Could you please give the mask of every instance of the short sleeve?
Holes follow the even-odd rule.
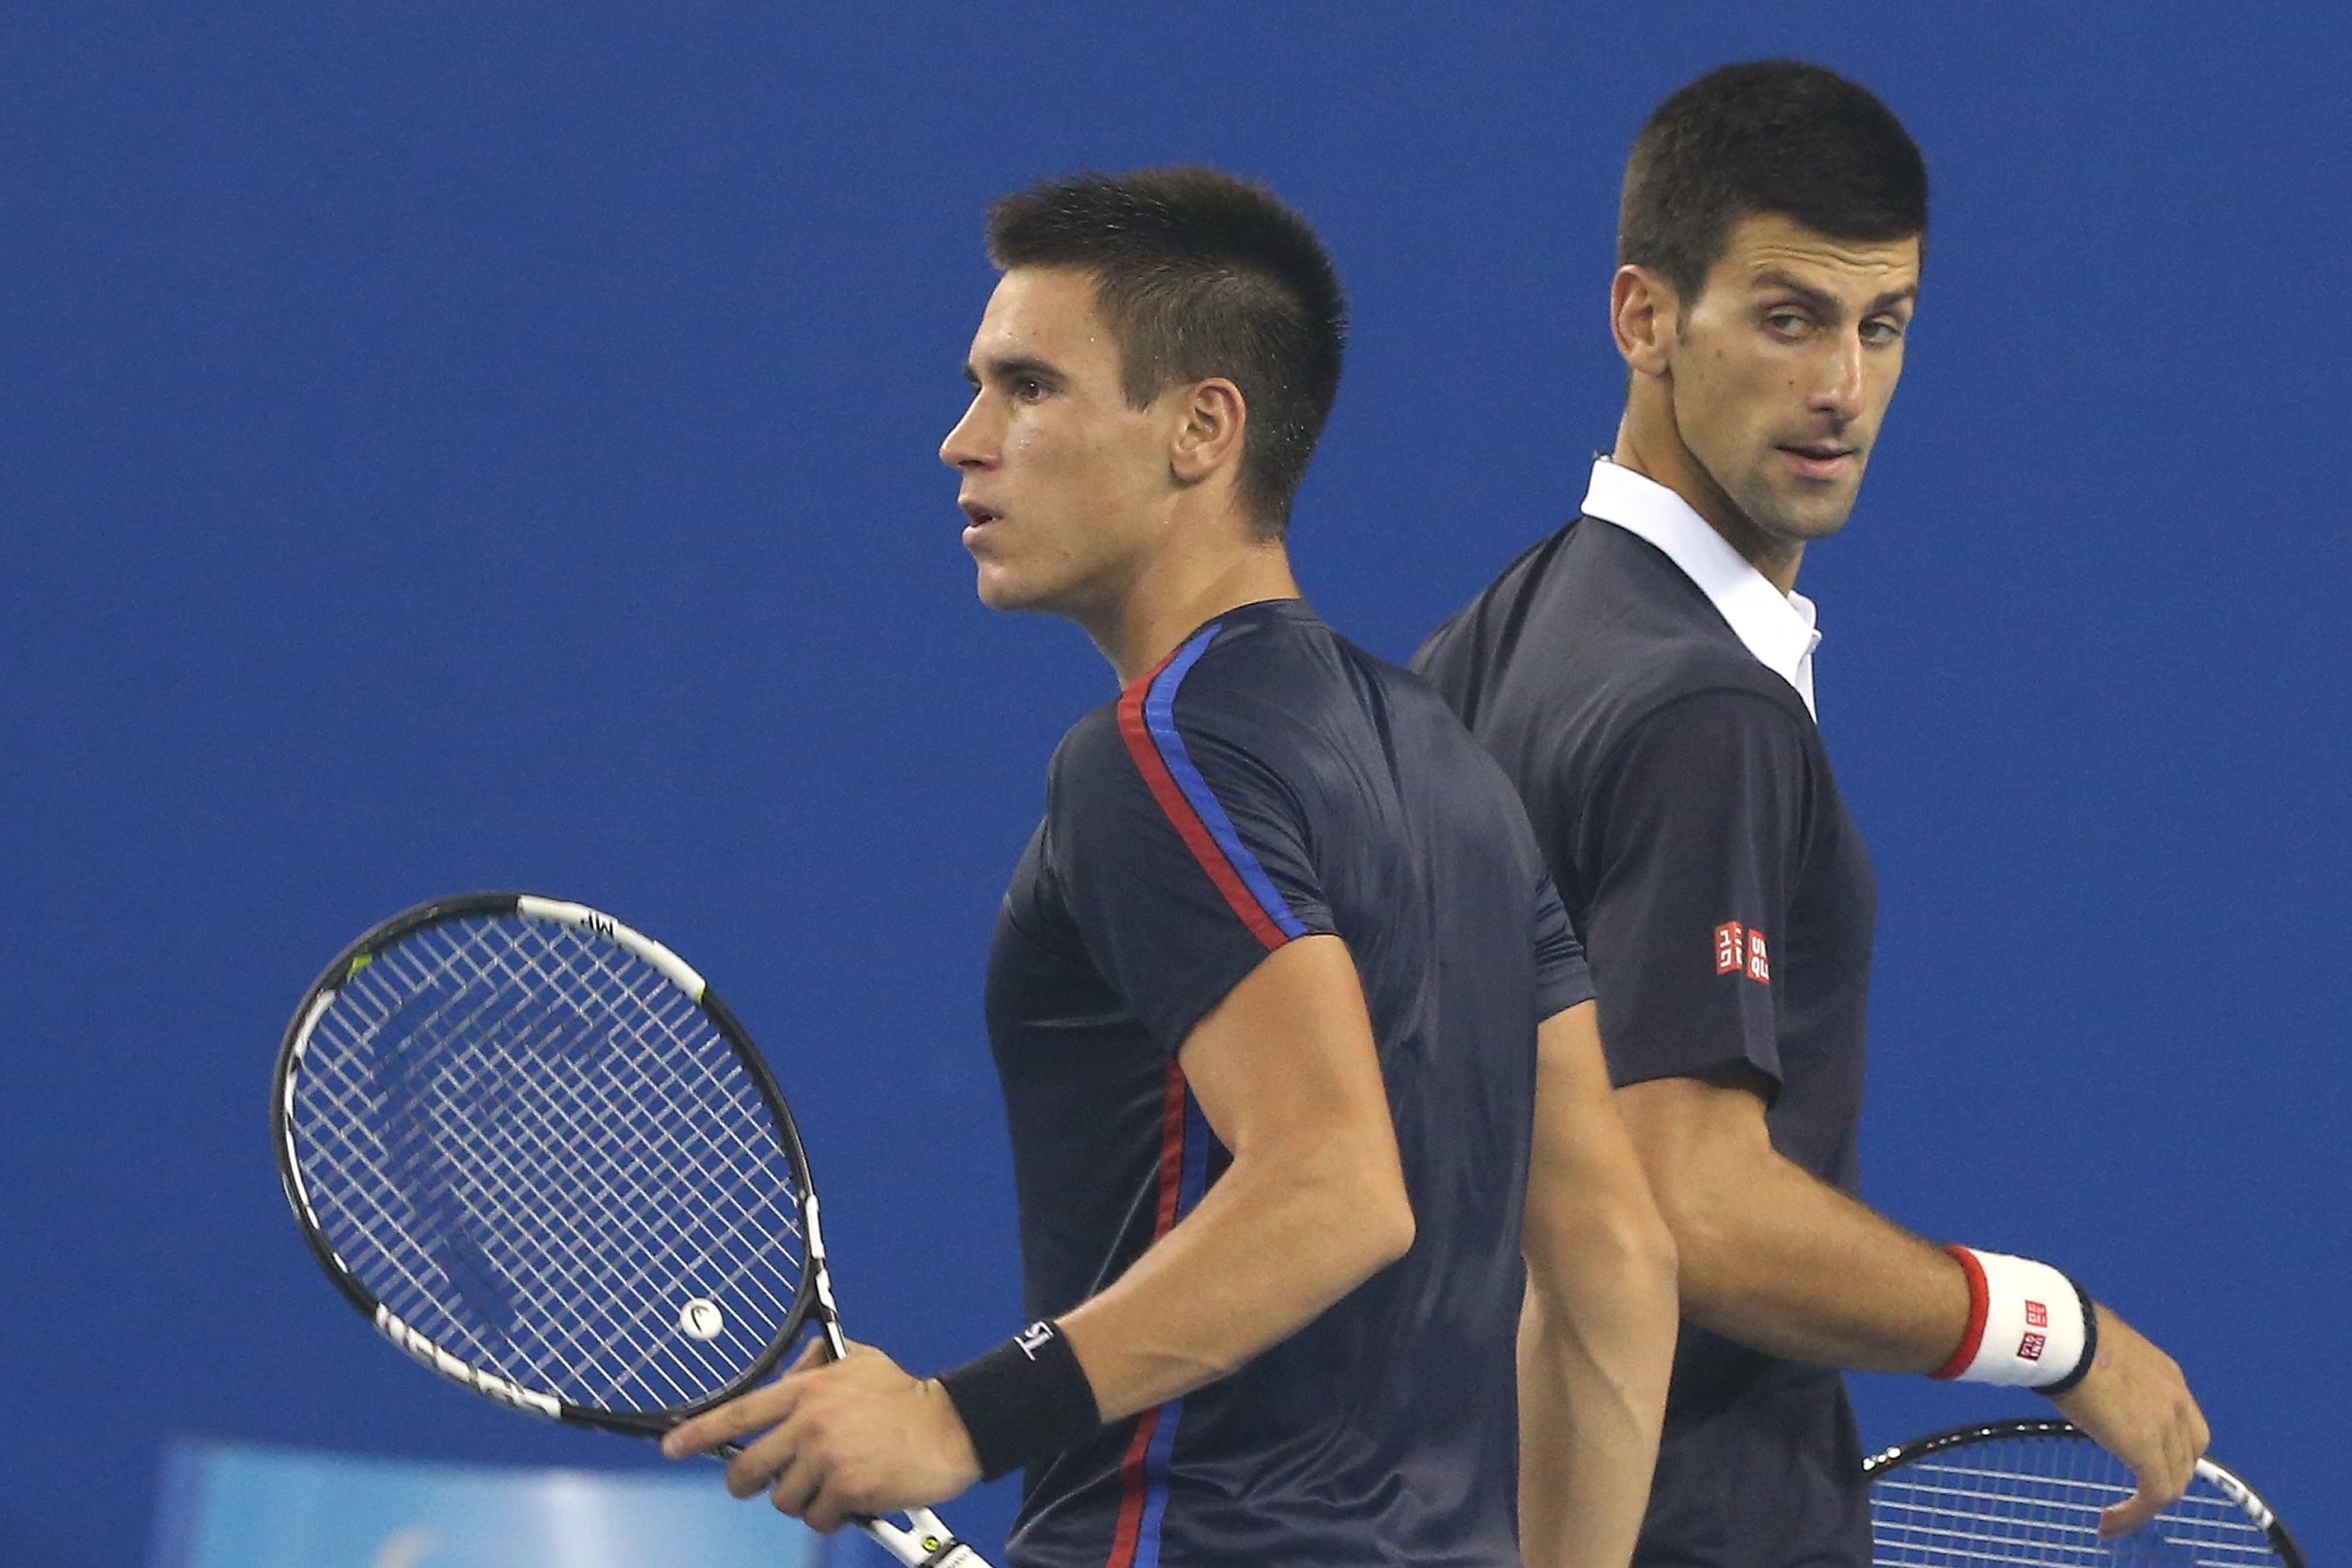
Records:
[[[1164,1049],[1177,1051],[1198,1023],[1269,954],[1302,935],[1332,933],[1333,920],[1311,862],[1311,835],[1298,795],[1285,781],[1285,728],[1278,712],[1216,699],[1225,694],[1207,682],[1186,685],[1184,668],[1173,666],[1130,689],[1114,709],[1092,715],[1064,742],[1049,787],[1048,870],[1093,965]]]
[[[1585,811],[1579,859],[1592,873],[1592,896],[1582,933],[1600,1005],[1600,1028],[1615,1084],[1700,1074],[1743,1062],[1780,1082],[1773,961],[1801,854],[1809,755],[1799,720],[1786,707],[1756,692],[1720,689],[1678,699],[1639,721],[1606,763]]]
[[[1582,947],[1576,938],[1562,899],[1549,874],[1540,877],[1536,903],[1534,927],[1537,1003],[1535,1018],[1538,1023],[1563,1011],[1595,998],[1595,988]]]

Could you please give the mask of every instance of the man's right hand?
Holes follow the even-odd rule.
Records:
[[[2130,1468],[2138,1485],[2133,1496],[2103,1511],[2101,1536],[2113,1539],[2137,1529],[2184,1493],[2210,1439],[2209,1428],[2175,1361],[2103,1306],[2098,1306],[2096,1355],[2091,1370],[2077,1386],[2054,1400],[2060,1413]]]

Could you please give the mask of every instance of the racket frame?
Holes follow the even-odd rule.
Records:
[[[2068,1420],[2046,1418],[2011,1418],[1965,1426],[1915,1439],[1864,1458],[1862,1469],[1865,1477],[1874,1479],[1884,1472],[1949,1450],[2010,1439],[2034,1438],[2094,1440]],[[2249,1521],[2264,1533],[2287,1568],[2307,1568],[2301,1549],[2265,1498],[2240,1476],[2211,1457],[2199,1457],[2195,1472],[2243,1511]]]
[[[694,1416],[740,1396],[771,1375],[814,1323],[836,1360],[847,1354],[821,1232],[819,1208],[801,1134],[771,1070],[733,1013],[694,969],[665,945],[589,906],[509,890],[455,895],[418,905],[383,920],[346,946],[314,981],[290,1021],[278,1056],[271,1092],[272,1140],[283,1190],[308,1248],[342,1296],[387,1338],[422,1365],[467,1388],[527,1414],[625,1435],[655,1439]],[[799,1192],[804,1260],[793,1301],[770,1346],[732,1383],[687,1405],[640,1414],[586,1408],[471,1365],[397,1316],[345,1264],[324,1232],[310,1199],[295,1142],[294,1105],[302,1062],[314,1030],[343,988],[389,948],[424,930],[464,919],[515,917],[568,925],[618,944],[649,963],[695,1003],[750,1077],[777,1132]],[[909,1568],[988,1568],[982,1558],[956,1538],[930,1509],[904,1510],[911,1529],[885,1519],[858,1518],[858,1525]],[[731,1443],[712,1451],[728,1459],[742,1450]]]

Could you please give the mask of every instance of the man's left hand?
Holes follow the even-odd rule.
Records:
[[[871,1346],[852,1345],[844,1360],[830,1363],[821,1339],[809,1346],[783,1377],[685,1422],[662,1438],[662,1450],[671,1458],[686,1457],[731,1441],[742,1441],[745,1449],[729,1462],[726,1485],[738,1498],[767,1491],[775,1508],[829,1535],[851,1519],[945,1501],[978,1481],[981,1473],[968,1435],[947,1395],[935,1380],[916,1380]]]

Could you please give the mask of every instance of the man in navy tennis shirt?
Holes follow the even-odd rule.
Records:
[[[1028,1469],[1010,1559],[1023,1568],[1520,1563],[1513,1516],[1523,1509],[1530,1564],[1623,1564],[1645,1497],[1675,1330],[1672,1249],[1611,1102],[1583,962],[1509,782],[1424,684],[1343,641],[1300,600],[1282,540],[1293,499],[1337,388],[1345,315],[1338,281],[1311,229],[1266,190],[1203,168],[1057,180],[996,204],[989,248],[1002,274],[970,353],[971,405],[946,441],[985,604],[1063,614],[1089,632],[1123,690],[1072,729],[1052,761],[1045,814],[1004,899],[990,964],[986,1011],[1011,1128],[1030,1329],[961,1370],[920,1383],[864,1346],[838,1366],[803,1368],[673,1434],[674,1454],[769,1428],[730,1468],[730,1486],[831,1529],[848,1515],[944,1500],[979,1477]]]
[[[1845,523],[1899,372],[1918,284],[1927,215],[1925,166],[1906,132],[1872,95],[1821,69],[1786,61],[1722,69],[1669,98],[1638,136],[1626,178],[1611,318],[1631,381],[1614,452],[1594,463],[1579,520],[1529,551],[1425,645],[1416,662],[1513,776],[1591,960],[1618,1101],[1677,1244],[1685,1323],[1639,1563],[1715,1568],[1861,1568],[1873,1555],[1858,1442],[1837,1368],[1906,1370],[2037,1387],[2134,1468],[2139,1495],[2107,1512],[2110,1530],[2130,1528],[2183,1490],[2207,1434],[2202,1418],[2172,1361],[2045,1263],[1919,1241],[1854,1200],[1867,987],[1877,895],[1866,849],[1841,801],[1814,715],[1815,609],[1792,589],[1804,550]]]

